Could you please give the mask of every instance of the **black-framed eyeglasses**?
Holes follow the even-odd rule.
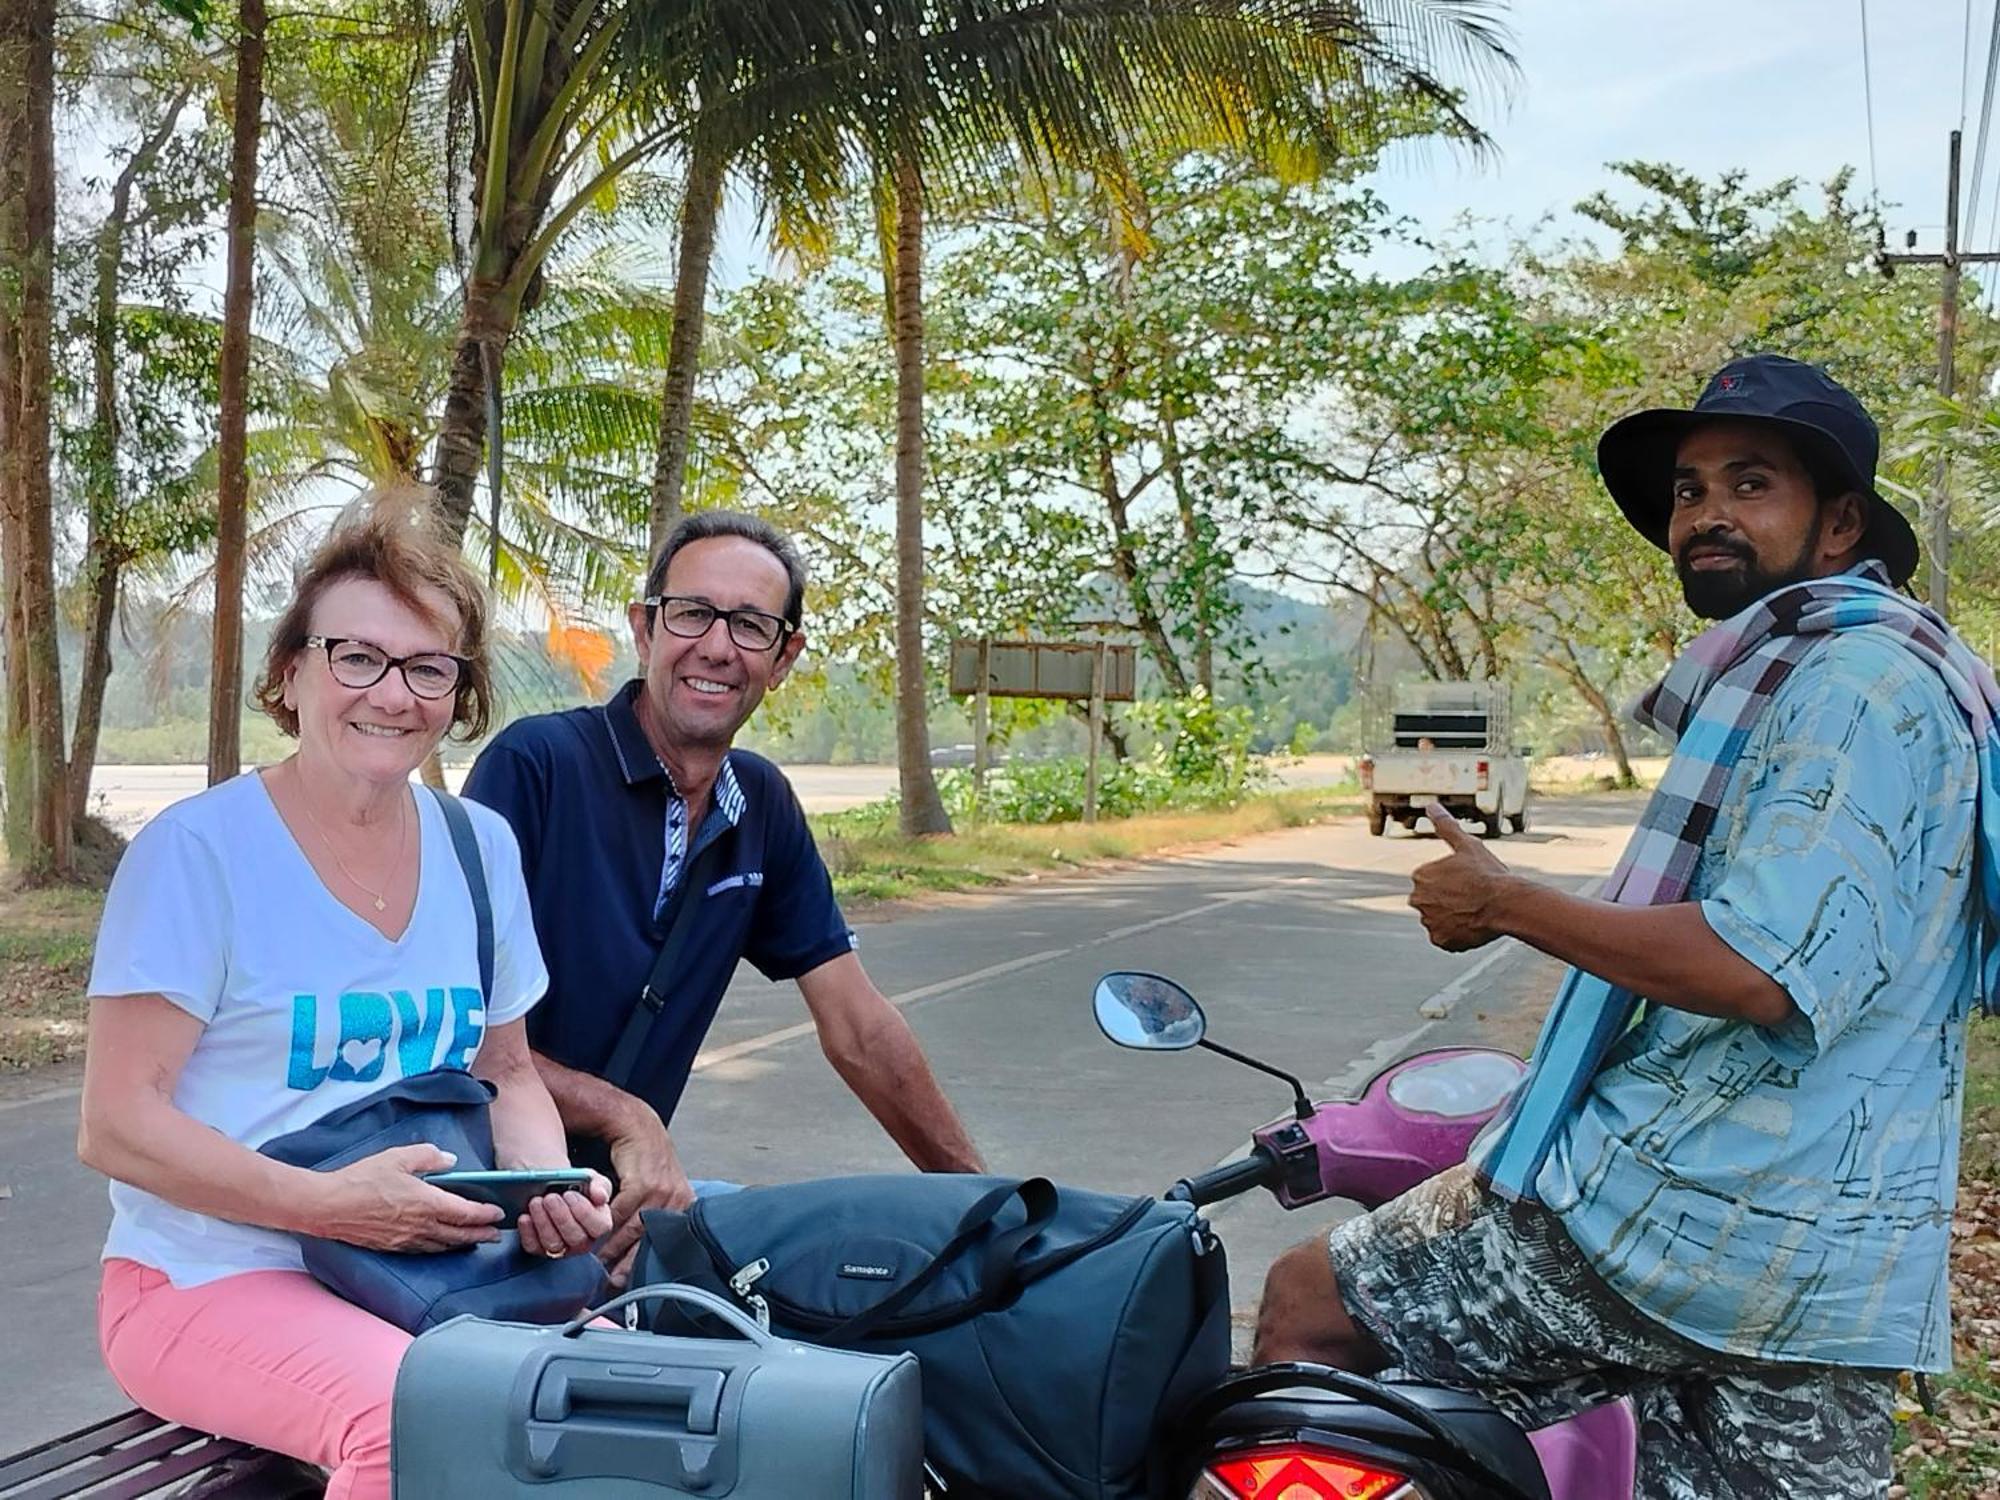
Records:
[[[305,639],[306,646],[324,649],[332,677],[343,686],[354,689],[370,688],[380,681],[392,667],[399,670],[410,692],[421,699],[436,700],[450,696],[463,682],[471,665],[470,659],[442,652],[419,653],[402,657],[392,657],[374,645],[357,639],[309,635]]]
[[[703,600],[684,596],[658,595],[643,600],[650,620],[656,617],[669,633],[692,640],[706,635],[718,618],[726,620],[729,637],[743,650],[761,652],[773,650],[782,644],[795,627],[779,616],[751,608],[721,609]]]

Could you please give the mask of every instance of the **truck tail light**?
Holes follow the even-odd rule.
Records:
[[[1485,791],[1489,789],[1490,779],[1490,762],[1483,759],[1477,762],[1477,777],[1476,786],[1478,791]]]
[[[1253,1450],[1211,1464],[1196,1495],[1221,1500],[1384,1500],[1403,1491],[1409,1481],[1403,1475],[1306,1446],[1288,1445]]]

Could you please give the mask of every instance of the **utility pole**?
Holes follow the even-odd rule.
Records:
[[[1891,276],[1898,265],[1936,265],[1943,268],[1938,340],[1939,392],[1947,402],[1955,396],[1955,348],[1957,337],[1961,269],[1964,265],[2000,261],[2000,252],[1969,253],[1961,250],[1958,241],[1960,192],[1961,132],[1953,129],[1949,141],[1945,241],[1942,253],[1915,253],[1916,233],[1908,232],[1905,252],[1893,253],[1878,247],[1876,261],[1884,276]],[[1946,615],[1950,522],[1947,455],[1941,450],[1935,462],[1928,520],[1929,602],[1941,617]]]

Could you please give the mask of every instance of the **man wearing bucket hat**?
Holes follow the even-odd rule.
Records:
[[[1641,1500],[1877,1496],[1887,1492],[1895,1371],[1948,1368],[1947,1255],[1955,1186],[1966,1014],[2000,989],[2000,687],[1939,618],[1898,591],[1917,565],[1914,533],[1874,487],[1877,427],[1853,396],[1815,366],[1763,354],[1726,365],[1690,410],[1647,410],[1613,425],[1598,447],[1605,487],[1639,535],[1669,554],[1704,630],[1634,711],[1677,749],[1602,897],[1580,897],[1515,875],[1436,806],[1430,812],[1450,853],[1416,872],[1411,900],[1435,945],[1457,952],[1511,935],[1572,965],[1543,1025],[1528,1079],[1466,1164],[1280,1258],[1267,1282],[1257,1357],[1323,1359],[1481,1390],[1531,1428],[1624,1395],[1639,1415]]]

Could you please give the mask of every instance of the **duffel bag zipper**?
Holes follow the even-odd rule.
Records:
[[[768,1258],[760,1258],[738,1269],[729,1279],[729,1287],[733,1294],[751,1309],[759,1325],[764,1331],[769,1332],[771,1327],[770,1309],[766,1299],[752,1290],[756,1282],[769,1272],[771,1264]]]
[[[754,1314],[768,1332],[774,1312],[787,1326],[805,1332],[825,1332],[852,1321],[852,1316],[834,1316],[801,1307],[775,1293],[756,1293],[750,1289],[771,1271],[771,1260],[762,1257],[739,1267],[710,1231],[702,1211],[703,1203],[698,1199],[687,1214],[687,1223],[718,1271],[727,1275],[729,1288]],[[1041,1279],[1124,1235],[1153,1205],[1154,1199],[1139,1198],[1103,1232],[1047,1259],[1035,1267],[1030,1282]],[[970,1300],[947,1310],[884,1321],[869,1336],[869,1341],[921,1335],[961,1322],[977,1305]]]

